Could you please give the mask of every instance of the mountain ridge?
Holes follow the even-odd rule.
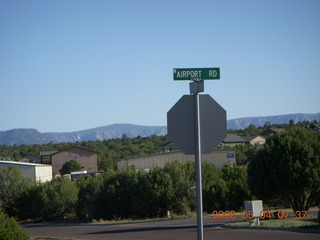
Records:
[[[292,114],[288,114],[269,116],[247,117],[228,120],[228,129],[232,129],[234,130],[247,128],[250,124],[254,124],[256,127],[263,126],[267,121],[271,124],[283,124],[287,123],[288,124],[290,120],[293,120],[295,124],[296,123],[300,122],[307,121],[311,122],[315,120],[320,121],[320,113],[296,113]]]
[[[5,145],[19,145],[44,144],[52,142],[52,143],[69,142],[85,141],[106,140],[114,138],[121,138],[125,135],[130,138],[138,136],[145,137],[153,135],[165,135],[167,132],[167,126],[147,126],[128,124],[112,124],[105,126],[83,130],[71,132],[48,132],[40,133],[37,129],[29,128],[21,128],[13,129],[5,131],[0,131],[0,144]]]
[[[149,126],[137,125],[126,123],[117,123],[104,126],[83,130],[71,132],[48,132],[40,133],[37,129],[29,128],[20,128],[4,131],[0,131],[0,145],[24,145],[53,143],[68,142],[106,140],[126,136],[130,138],[139,136],[146,137],[153,135],[157,135],[159,136],[167,134],[167,126]],[[257,127],[262,126],[267,122],[271,124],[281,124],[288,123],[292,119],[295,123],[300,122],[307,121],[311,122],[315,120],[320,121],[320,113],[308,114],[299,113],[297,114],[290,114],[270,116],[251,117],[232,119],[227,121],[228,129],[243,129],[247,127],[251,124],[253,124]]]

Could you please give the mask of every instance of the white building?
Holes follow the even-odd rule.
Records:
[[[0,161],[0,168],[7,168],[11,166],[14,166],[21,170],[22,176],[33,179],[34,181],[38,181],[42,182],[51,181],[52,179],[52,166],[48,165],[31,163],[18,162],[10,161]]]

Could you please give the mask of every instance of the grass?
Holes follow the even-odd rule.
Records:
[[[152,218],[146,218],[130,219],[132,218],[125,219],[115,218],[111,220],[106,220],[102,219],[96,220],[98,219],[94,219],[89,223],[98,224],[112,224],[125,223],[140,222],[153,221],[162,220],[175,219],[179,218],[192,217],[196,216],[196,214],[195,212],[191,212],[185,215],[180,215],[172,214],[170,218],[166,217]]]
[[[262,220],[260,221],[260,225],[257,227],[276,228],[297,228],[316,229],[320,229],[320,226],[318,218],[311,216],[306,218],[301,219],[297,219],[294,217],[292,217],[284,219],[266,220]],[[247,227],[249,226],[249,222],[236,222],[234,223],[227,224],[230,226],[241,227]]]
[[[94,219],[89,223],[96,224],[110,224],[127,223],[140,222],[147,221],[151,221],[167,219],[169,218],[156,218],[148,219],[150,218],[146,218],[144,219],[118,219],[108,220],[100,219],[98,220]]]
[[[44,238],[40,237],[34,237],[36,238],[31,238],[31,240],[75,240],[77,239],[67,238],[50,238],[42,237]]]

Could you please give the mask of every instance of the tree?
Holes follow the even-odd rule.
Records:
[[[259,151],[254,159],[249,163],[248,170],[249,185],[254,195],[265,200],[269,200],[278,198],[284,201],[288,201],[291,205],[294,211],[306,211],[313,205],[320,194],[320,134],[314,134],[310,129],[294,127],[289,130],[282,133],[267,140],[265,147]]]
[[[188,181],[190,178],[187,174],[187,170],[183,164],[177,161],[167,163],[163,169],[164,172],[169,174],[171,178],[173,186],[174,193],[174,197],[170,200],[171,203],[168,210],[172,210],[174,213],[179,214],[186,214],[191,211],[190,210],[190,202],[189,202],[191,193],[189,189],[193,184]]]
[[[228,210],[228,207],[226,201],[225,201],[229,191],[229,189],[226,182],[221,178],[214,182],[212,182],[203,189],[203,210],[208,212],[208,213],[213,211],[214,210],[219,210],[217,211],[224,210]]]
[[[243,205],[243,201],[251,199],[251,193],[250,193],[247,181],[247,166],[226,165],[221,169],[216,169],[212,163],[204,162],[203,165],[203,199],[204,211],[211,212],[214,210],[220,211],[221,210],[237,210],[241,209]]]
[[[72,182],[65,178],[61,177],[53,180],[51,182],[47,182],[39,186],[38,192],[38,198],[36,203],[39,209],[38,213],[39,217],[45,220],[62,219],[66,217],[73,217],[75,214],[75,209],[78,198],[78,191],[76,183]]]
[[[15,202],[15,204],[17,208],[17,217],[20,219],[36,219],[40,217],[39,204],[41,202],[40,199],[41,183],[35,183],[21,193]]]
[[[133,211],[133,216],[137,218],[148,218],[161,217],[165,216],[166,212],[169,210],[177,213],[176,209],[172,207],[175,198],[175,194],[172,180],[169,174],[160,168],[154,168],[147,173],[144,171],[138,171],[137,176],[138,181],[133,192],[132,193],[133,203],[132,207]]]
[[[263,127],[267,129],[270,128],[270,124],[271,126],[270,122],[265,122],[264,126]]]
[[[11,166],[7,168],[0,169],[0,208],[2,208],[7,214],[11,216],[15,216],[17,211],[16,206],[16,202],[21,193],[27,189],[31,186],[31,180],[23,177],[21,174],[20,170],[16,167]]]
[[[21,227],[20,226],[14,219],[13,217],[9,218],[7,218],[3,212],[2,213],[0,208],[0,239],[3,240],[10,240],[14,239],[25,240],[29,240],[30,238],[29,234],[26,231],[26,230]]]
[[[72,172],[76,171],[80,171],[82,168],[80,164],[75,160],[74,161],[73,159],[69,161],[64,164],[60,171],[62,175],[63,174],[70,174]]]
[[[294,120],[291,119],[289,122],[289,126],[292,127],[294,126]]]
[[[123,169],[117,172],[111,172],[104,174],[103,184],[102,184],[100,192],[97,195],[97,202],[96,204],[98,212],[95,213],[96,218],[111,219],[115,219],[130,218],[132,215],[132,210],[133,200],[132,195],[134,191],[135,187],[137,183],[137,178],[136,169],[133,167],[127,169]]]
[[[255,146],[249,145],[245,144],[247,145],[237,145],[236,148],[236,159],[237,165],[245,165],[255,156],[257,147]]]
[[[221,203],[221,199],[224,203],[224,198],[223,198],[225,194],[228,190],[226,184],[221,178],[221,170],[216,168],[215,165],[205,160],[202,164],[202,178],[203,200],[203,210],[209,212],[210,212],[215,209],[224,210],[224,208]]]
[[[222,177],[223,179],[227,184],[229,191],[226,197],[226,202],[229,210],[230,209],[234,210],[238,210],[243,206],[243,202],[246,200],[251,199],[251,195],[248,184],[247,177],[247,166],[225,165],[222,169]]]
[[[97,209],[96,202],[97,196],[101,188],[103,182],[102,181],[102,176],[97,176],[99,177],[80,178],[77,182],[77,186],[79,190],[78,197],[78,199],[76,207],[76,212],[79,219],[88,220],[90,220],[94,218],[94,213],[100,210],[101,209]]]

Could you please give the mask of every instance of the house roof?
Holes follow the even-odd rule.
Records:
[[[277,133],[282,132],[280,131],[284,131],[284,129],[283,128],[275,128],[273,129],[269,129]]]
[[[39,156],[31,155],[27,155],[29,156],[24,157],[19,160],[19,162],[23,162],[36,161],[40,160]]]
[[[243,139],[247,142],[249,142],[253,140],[258,137],[260,137],[264,139],[264,137],[260,135],[256,135],[254,136],[242,136]]]
[[[264,131],[264,132],[260,134],[260,136],[267,137],[271,135],[276,134],[280,132],[286,130],[282,128],[274,128],[272,129],[268,129]]]
[[[40,156],[50,156],[66,151],[70,150],[68,149],[76,148],[80,149],[94,153],[98,153],[89,149],[77,146],[72,146],[70,147],[69,147],[65,149],[58,151],[52,151],[44,152],[40,152]]]
[[[98,153],[89,149],[77,146],[71,146],[71,147],[64,149],[60,151],[58,151],[52,154],[53,155],[57,154],[61,152],[68,151],[69,149],[76,148],[80,149],[94,153]]]
[[[43,151],[45,152],[40,152],[40,156],[49,156],[57,152],[58,151]]]
[[[247,142],[249,142],[255,138],[257,137],[255,136],[242,136],[243,139]]]
[[[157,146],[172,148],[179,148],[171,141],[161,144],[160,144]]]
[[[246,141],[242,138],[242,137],[235,134],[227,134],[226,138],[222,141],[225,143],[242,143]]]
[[[311,128],[316,128],[320,129],[320,124],[314,123],[311,125]]]

